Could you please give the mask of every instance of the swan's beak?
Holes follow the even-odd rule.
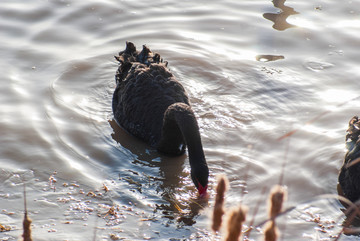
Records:
[[[203,198],[207,197],[207,186],[208,188],[207,184],[204,188],[199,182],[198,184],[198,190],[200,198]]]

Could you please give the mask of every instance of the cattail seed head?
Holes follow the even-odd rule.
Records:
[[[224,201],[224,195],[225,193],[228,189],[229,184],[226,175],[219,175],[218,178],[218,184],[216,188],[217,195],[216,196],[216,202],[223,203]]]
[[[276,241],[279,235],[279,233],[278,228],[277,228],[274,220],[269,220],[265,225],[264,230],[264,240],[267,241]]]
[[[248,208],[245,206],[241,205],[233,208],[229,211],[228,216],[226,230],[227,232],[225,236],[225,241],[238,241],[241,235],[243,222],[246,220],[246,216]]]
[[[287,196],[287,192],[285,187],[278,185],[276,185],[271,189],[268,203],[269,217],[271,219],[273,219],[281,212],[283,203],[286,200]]]
[[[224,213],[224,207],[223,209],[224,199],[224,195],[228,188],[228,180],[226,176],[221,174],[218,178],[218,183],[216,189],[215,205],[214,206],[213,217],[212,228],[214,232],[215,232],[219,231],[222,221],[222,217]]]
[[[31,222],[32,222],[30,218],[28,218],[27,213],[26,211],[25,213],[23,223],[23,233],[22,238],[23,236],[23,241],[32,241],[31,234]]]

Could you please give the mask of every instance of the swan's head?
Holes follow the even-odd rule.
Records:
[[[207,193],[208,183],[209,171],[207,166],[206,163],[204,165],[198,166],[192,169],[191,173],[191,177],[193,181],[193,182],[198,190],[199,196],[202,197],[206,197]]]

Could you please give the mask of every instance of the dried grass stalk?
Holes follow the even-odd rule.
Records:
[[[226,230],[227,228],[227,232],[224,239],[226,241],[238,241],[241,235],[242,229],[242,225],[243,223],[246,219],[247,210],[248,210],[246,206],[240,205],[237,207],[235,207],[230,210],[228,214],[227,225]]]
[[[264,230],[264,240],[267,241],[276,241],[279,235],[279,233],[278,228],[277,228],[274,220],[269,220],[265,225]]]
[[[218,178],[218,183],[216,189],[215,205],[214,206],[213,215],[212,230],[215,232],[219,231],[222,221],[222,217],[224,213],[224,207],[223,209],[224,199],[224,195],[228,188],[228,180],[226,176],[221,174]]]
[[[269,217],[269,218],[273,220],[277,215],[281,212],[283,203],[286,200],[287,196],[287,192],[285,188],[284,187],[279,185],[276,185],[271,189],[268,203]]]

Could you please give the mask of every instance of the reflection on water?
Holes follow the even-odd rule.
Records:
[[[273,0],[274,7],[281,9],[281,12],[276,14],[272,13],[265,13],[264,12],[263,17],[273,22],[274,22],[273,28],[277,30],[282,31],[292,27],[297,27],[294,25],[290,24],[286,21],[289,16],[291,15],[300,14],[293,9],[293,8],[285,6],[284,4],[286,0]]]
[[[184,173],[184,163],[187,159],[186,155],[175,157],[169,157],[161,155],[154,149],[144,142],[129,134],[116,123],[115,120],[110,120],[109,123],[113,130],[112,138],[123,147],[130,151],[134,156],[133,164],[139,166],[145,166],[150,168],[159,170],[158,174],[153,176],[148,173],[139,173],[139,168],[136,170],[128,170],[127,173],[119,172],[119,179],[128,183],[132,190],[146,195],[149,191],[148,189],[154,189],[159,196],[161,196],[165,203],[155,205],[154,213],[160,213],[161,216],[171,220],[176,220],[181,225],[192,225],[196,223],[195,218],[203,208],[207,206],[208,198],[194,199],[188,194],[191,184],[186,187],[180,186],[183,182],[188,183],[190,180],[188,173]],[[143,177],[139,182],[135,179],[139,176]]]

